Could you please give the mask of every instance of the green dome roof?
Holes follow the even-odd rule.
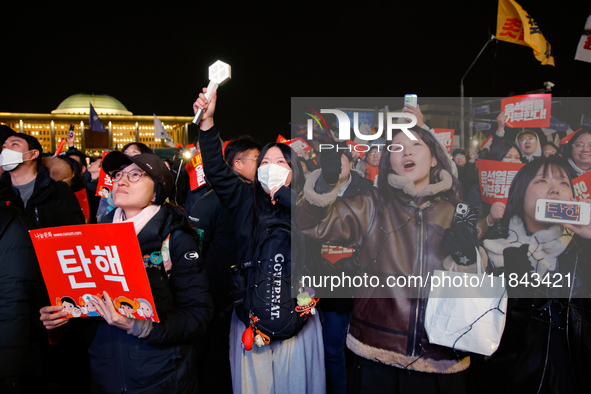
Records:
[[[133,115],[120,101],[113,97],[106,95],[85,94],[81,93],[70,96],[60,103],[60,105],[51,113],[74,114],[89,114],[89,102],[100,116],[102,114],[119,115]]]

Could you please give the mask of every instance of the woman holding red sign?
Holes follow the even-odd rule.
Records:
[[[511,392],[528,393],[591,393],[591,381],[587,368],[591,360],[591,282],[591,226],[580,226],[537,221],[535,217],[536,201],[542,199],[574,201],[572,182],[568,174],[568,170],[559,157],[551,156],[532,161],[524,166],[513,179],[500,231],[490,234],[490,239],[484,241],[484,246],[497,274],[504,273],[509,298],[506,325],[499,349],[474,372],[487,377],[487,384],[479,387],[481,391],[489,393]]]
[[[203,330],[213,311],[212,299],[207,290],[207,278],[199,255],[194,231],[189,226],[182,210],[165,202],[173,187],[172,175],[159,157],[152,154],[127,155],[116,150],[105,156],[102,167],[113,178],[113,202],[117,208],[102,219],[103,223],[133,222],[143,256],[157,254],[168,248],[170,259],[161,260],[143,259],[160,322],[155,324],[151,319],[138,319],[122,316],[117,310],[110,295],[104,292],[102,298],[95,296],[89,301],[105,320],[99,326],[94,340],[89,350],[91,357],[92,391],[101,393],[124,392],[187,393],[197,391],[197,375],[194,369],[195,354],[191,342],[193,336]],[[68,322],[61,307],[49,306],[41,309],[41,319],[47,329],[53,329]]]

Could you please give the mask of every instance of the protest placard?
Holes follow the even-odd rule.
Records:
[[[483,202],[490,204],[497,202],[507,203],[510,186],[513,179],[517,173],[524,165],[524,163],[510,163],[488,160],[478,160],[477,164],[478,168],[480,189]]]
[[[501,110],[505,112],[506,124],[509,127],[549,127],[551,114],[551,94],[530,94],[528,95],[520,95],[502,99],[501,104]]]
[[[197,154],[193,156],[189,162],[185,167],[188,173],[190,181],[190,187],[192,191],[206,184],[201,153],[197,153]]]
[[[105,173],[101,165],[98,182],[95,196],[103,197],[107,198],[110,192],[112,191],[113,185],[112,181],[109,175]],[[111,151],[103,151],[102,160],[104,160],[105,156]]]
[[[133,223],[124,223],[66,226],[31,230],[30,234],[52,305],[61,305],[68,313],[68,317],[79,317],[100,316],[89,301],[93,295],[102,296],[105,290],[114,302],[115,307],[121,315],[132,318],[150,320],[159,323],[145,266],[150,265],[162,265],[162,269],[170,269],[170,257],[163,255],[161,250],[142,257]]]
[[[575,193],[575,197],[578,201],[582,201],[582,199],[589,199],[591,195],[591,191],[590,191],[588,186],[591,186],[591,171],[587,171],[587,172],[577,178],[573,179],[573,186]]]
[[[449,129],[433,128],[434,131],[436,136],[439,140],[446,148],[448,154],[450,154],[452,149],[453,141],[455,130],[453,129]]]

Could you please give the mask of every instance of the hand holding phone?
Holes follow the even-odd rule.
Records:
[[[538,199],[536,203],[535,220],[542,222],[548,222],[586,226],[590,224],[591,218],[590,219],[591,210],[590,205],[585,202],[545,199]]]

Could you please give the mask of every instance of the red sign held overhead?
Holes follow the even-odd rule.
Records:
[[[503,99],[501,103],[501,108],[505,113],[506,121],[506,125],[510,127],[549,127],[550,123],[551,109],[551,94],[532,94],[528,95],[523,95],[515,96]]]
[[[192,191],[206,184],[201,153],[197,153],[197,154],[193,156],[189,162],[185,167],[188,173],[190,180],[190,187]]]
[[[435,128],[433,129],[434,131],[436,136],[439,140],[446,148],[448,154],[450,154],[452,149],[455,130],[453,129],[445,129]]]
[[[510,186],[517,172],[526,164],[522,163],[510,163],[487,160],[478,160],[477,164],[478,168],[480,189],[483,202],[490,204],[497,202],[507,203]]]
[[[98,196],[107,198],[110,192],[112,191],[113,185],[112,181],[109,175],[105,173],[102,167],[102,162],[101,160],[101,165],[96,193],[95,195]],[[111,151],[103,151],[102,160],[104,160],[105,156]]]
[[[31,230],[30,234],[52,305],[62,305],[70,317],[100,316],[89,301],[93,295],[101,296],[105,290],[113,300],[119,313],[130,318],[150,320],[159,323],[146,271],[145,264],[160,264],[164,267],[170,258],[166,256],[158,255],[159,261],[153,261],[152,255],[142,257],[133,223],[120,223],[116,224],[103,224],[68,226]]]

